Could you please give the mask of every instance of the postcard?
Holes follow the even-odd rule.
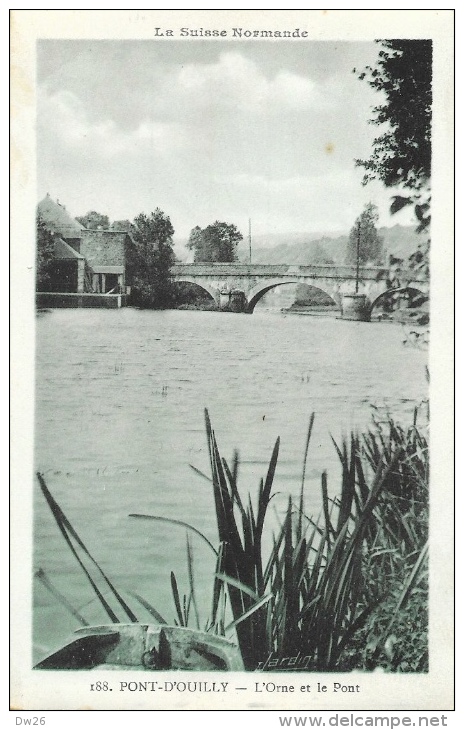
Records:
[[[453,10],[15,10],[11,12],[12,288],[12,532],[11,709],[19,711],[76,710],[279,710],[346,726],[355,712],[398,712],[436,712],[437,725],[454,706],[453,437]]]

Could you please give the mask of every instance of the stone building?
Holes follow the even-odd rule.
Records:
[[[88,230],[71,216],[63,205],[53,199],[48,195],[39,203],[37,209],[47,229],[55,236],[55,259],[52,265],[48,291],[55,292],[85,294],[122,294],[126,293],[125,273],[127,244],[131,241],[128,232],[117,230]]]
[[[120,293],[125,291],[125,266],[127,245],[130,241],[129,235],[123,231],[105,230],[100,229],[96,230],[82,230],[80,252],[84,256],[91,273],[93,292],[100,293],[116,292]]]
[[[85,257],[76,250],[62,238],[55,238],[54,245],[54,260],[51,267],[49,287],[47,287],[49,291],[71,293],[83,293],[86,289],[86,266]]]

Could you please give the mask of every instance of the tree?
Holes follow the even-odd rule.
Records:
[[[170,274],[170,269],[175,259],[172,247],[172,238],[174,231],[170,219],[158,208],[148,216],[142,212],[134,220],[134,229],[128,241],[126,253],[126,272],[127,282],[131,287],[131,301],[138,306],[150,308],[165,308],[171,304],[173,295]]]
[[[381,263],[383,256],[383,241],[377,230],[376,225],[379,218],[377,206],[371,203],[368,203],[356,221],[350,232],[347,246],[346,263],[354,265],[357,261],[358,251],[358,237],[359,239],[359,263],[362,265],[368,263]]]
[[[115,221],[110,225],[109,229],[115,231],[123,231],[127,233],[132,234],[134,230],[135,226],[131,221],[126,219],[120,220]]]
[[[95,211],[88,211],[85,216],[77,217],[76,220],[87,229],[109,229],[109,220],[108,216],[99,213]]]
[[[243,236],[234,224],[229,224],[224,222],[217,221],[203,229],[197,226],[191,231],[187,248],[194,251],[194,262],[233,262],[237,260],[237,248],[238,242],[242,240]]]
[[[369,121],[376,125],[387,124],[387,130],[374,140],[371,157],[368,161],[357,160],[356,164],[365,168],[364,184],[375,178],[381,180],[387,188],[398,186],[403,189],[401,195],[394,195],[390,210],[393,215],[406,206],[413,205],[418,224],[417,231],[428,231],[431,222],[430,205],[432,94],[432,40],[383,40],[378,42],[381,46],[376,66],[367,68],[358,76],[374,89],[384,94],[385,102],[373,109],[374,117]],[[429,261],[430,239],[424,244],[420,244],[417,249],[409,258],[409,267],[412,274],[429,276]],[[421,308],[424,298],[421,294],[411,301],[411,306]],[[418,313],[422,324],[427,322],[428,315]],[[420,339],[421,333],[415,333]]]
[[[42,291],[47,290],[51,275],[51,268],[54,257],[55,244],[53,234],[47,228],[43,219],[39,213],[37,213],[36,220],[36,291]]]
[[[358,77],[365,81],[375,90],[384,94],[385,102],[373,109],[374,116],[369,122],[376,125],[387,125],[386,130],[374,140],[372,154],[368,160],[356,160],[356,164],[365,168],[364,184],[376,177],[388,187],[399,187],[404,189],[404,194],[394,196],[390,212],[395,213],[406,205],[415,205],[415,213],[419,223],[418,230],[426,230],[430,223],[431,128],[432,110],[432,40],[383,40],[377,42],[382,46],[375,67],[368,66]]]
[[[186,247],[194,252],[194,262],[209,260],[205,258],[206,252],[205,242],[202,229],[198,226],[197,226],[191,230],[188,242],[186,245]]]

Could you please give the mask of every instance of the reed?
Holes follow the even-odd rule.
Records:
[[[134,518],[166,522],[186,530],[188,589],[181,592],[175,573],[171,572],[171,589],[175,613],[174,623],[223,635],[235,634],[246,670],[264,667],[272,657],[274,667],[287,657],[306,656],[305,671],[339,671],[380,667],[393,671],[425,671],[427,667],[427,592],[428,482],[428,443],[417,424],[417,412],[411,427],[404,429],[391,419],[379,420],[361,437],[356,434],[334,446],[340,459],[341,477],[339,496],[330,500],[326,471],[321,474],[321,512],[318,517],[308,516],[305,510],[305,479],[314,415],[310,418],[305,444],[299,499],[295,502],[290,496],[278,527],[273,531],[271,548],[265,551],[263,535],[269,535],[268,514],[273,492],[281,439],[276,440],[265,476],[261,480],[256,501],[242,495],[238,486],[239,462],[237,451],[229,464],[221,455],[208,412],[204,410],[211,478],[194,469],[211,483],[218,531],[218,547],[194,526],[186,522],[154,515],[132,514]],[[138,618],[86,548],[46,486],[43,476],[38,474],[39,484],[58,526],[111,622],[119,622],[123,616],[137,623]],[[202,623],[195,589],[193,536],[202,539],[215,556],[216,566],[212,582],[211,615]],[[167,623],[159,611],[135,591],[130,595],[159,623]],[[59,601],[74,612],[60,593]],[[118,608],[110,606],[109,595]],[[86,619],[75,613],[82,624]]]
[[[361,636],[366,637],[381,604],[391,599],[401,581],[403,588],[386,627],[382,628],[375,641],[370,637],[372,658],[377,658],[389,638],[396,619],[419,584],[423,587],[427,532],[426,525],[428,465],[426,443],[415,425],[406,432],[389,420],[388,436],[378,425],[361,439],[354,434],[339,447],[334,441],[342,468],[341,490],[337,500],[329,500],[326,472],[321,475],[322,514],[318,520],[304,516],[304,477],[314,415],[310,419],[306,443],[300,498],[297,506],[289,499],[282,523],[273,539],[273,547],[267,559],[263,560],[262,538],[275,475],[279,449],[279,438],[274,446],[266,476],[261,482],[256,505],[242,499],[237,485],[238,459],[235,454],[231,467],[220,453],[207,410],[205,417],[219,540],[224,547],[220,576],[227,584],[239,644],[246,669],[256,669],[272,656],[277,667],[282,659],[299,653],[310,658],[304,668],[320,671],[334,671],[353,666],[349,647]]]

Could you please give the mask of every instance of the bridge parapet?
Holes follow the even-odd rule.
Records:
[[[208,277],[266,277],[273,278],[281,276],[288,277],[308,277],[344,279],[356,279],[356,267],[343,265],[298,265],[276,264],[254,264],[220,263],[214,263],[176,263],[171,268],[171,274],[175,277],[185,276]],[[387,267],[369,266],[360,266],[359,271],[359,279],[365,280],[389,279],[389,271]],[[395,276],[401,280],[418,281],[425,281],[426,277],[418,277],[409,270],[395,270]]]

